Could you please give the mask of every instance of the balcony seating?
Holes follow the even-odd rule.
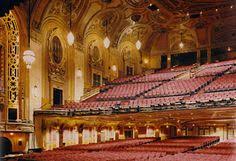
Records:
[[[143,83],[125,84],[116,86],[112,88],[105,92],[98,94],[96,98],[98,100],[109,100],[126,99],[135,99],[136,97],[149,90],[160,85],[162,83],[158,82],[152,82],[150,83]]]
[[[221,66],[225,66],[232,65],[236,64],[236,61],[234,60],[230,60],[228,61],[224,61],[215,63],[207,64],[202,65],[203,68],[212,68]]]
[[[230,70],[229,69],[228,73],[236,73],[236,66],[232,66]]]
[[[70,109],[87,110],[100,110],[98,109],[108,110],[109,108],[121,103],[120,101],[95,101],[91,102],[69,102],[63,106],[63,108]]]
[[[180,66],[172,67],[167,69],[163,69],[159,71],[161,72],[176,72],[185,71],[189,71],[196,67],[196,64],[192,64],[194,65],[184,66]]]
[[[130,82],[135,79],[136,79],[142,75],[135,75],[133,76],[126,77],[120,78],[118,78],[114,80],[111,82],[109,83],[112,84],[121,84],[125,83]]]
[[[236,74],[227,74],[229,75],[224,75],[217,79],[211,83],[205,88],[205,92],[210,92],[225,91],[232,90],[236,89]]]
[[[195,92],[206,84],[210,81],[211,81],[212,77],[203,77],[199,78],[195,78],[183,80],[176,80],[165,83],[159,87],[145,94],[146,99],[147,98],[154,97],[171,96],[182,95],[191,94]]]
[[[157,98],[143,99],[132,100],[129,102],[129,106],[132,107],[145,107],[158,106],[162,106],[174,104],[180,102],[180,100],[184,97],[182,96],[173,96],[169,97],[159,97]]]
[[[216,66],[218,67],[210,68],[205,68],[201,70],[195,74],[196,77],[209,76],[217,76],[230,69],[231,66]]]
[[[236,90],[231,91],[218,92],[208,93],[203,93],[195,95],[191,97],[185,101],[188,104],[202,103],[213,102],[218,102],[223,101],[236,100],[235,97],[236,99]]]
[[[146,75],[133,80],[133,82],[149,82],[162,81],[166,81],[170,80],[183,73],[184,72],[169,72],[167,73],[158,73]]]

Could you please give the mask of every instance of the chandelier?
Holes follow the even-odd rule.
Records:
[[[70,46],[74,44],[75,37],[74,36],[71,30],[72,22],[71,21],[72,7],[72,3],[71,1],[69,5],[70,15],[70,19],[69,26],[70,30],[67,36],[67,41]]]
[[[182,49],[184,46],[184,44],[182,40],[182,35],[183,33],[181,31],[181,42],[179,43],[179,47]]]
[[[29,0],[28,7],[28,19],[27,23],[28,27],[27,25],[28,37],[28,49],[23,52],[23,59],[26,64],[26,68],[29,69],[30,69],[32,65],[35,60],[35,53],[31,50],[30,49],[30,19],[31,15],[30,8],[30,0]]]
[[[108,35],[107,32],[107,30],[108,20],[106,20],[104,21],[105,25],[106,29],[105,27],[106,36],[103,41],[104,46],[105,48],[109,48],[110,44],[110,41],[107,35]]]

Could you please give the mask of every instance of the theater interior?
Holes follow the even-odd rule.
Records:
[[[9,161],[162,161],[235,161],[236,157],[236,0],[52,0],[0,0],[0,160]]]

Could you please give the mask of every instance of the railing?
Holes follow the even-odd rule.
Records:
[[[100,87],[97,87],[93,89],[86,93],[82,96],[81,97],[81,101],[85,100],[99,93],[100,91]]]
[[[3,131],[6,132],[21,132],[30,133],[34,132],[34,126],[32,122],[27,120],[28,121],[16,121],[10,120],[8,121],[1,121],[0,124],[0,131],[3,132]]]

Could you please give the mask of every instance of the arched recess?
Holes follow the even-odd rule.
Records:
[[[85,40],[86,51],[85,52],[85,59],[84,59],[86,63],[85,66],[85,74],[86,72],[85,79],[85,89],[88,90],[93,86],[93,74],[100,75],[100,83],[102,82],[102,78],[104,77],[108,78],[109,76],[109,66],[110,54],[108,50],[103,46],[103,39],[98,34],[94,33],[95,34],[90,34]]]
[[[124,75],[128,74],[126,70],[127,66],[133,67],[134,71],[133,75],[134,74],[138,74],[141,73],[141,63],[140,65],[141,59],[141,53],[137,49],[133,43],[129,41],[125,41],[120,44],[118,50],[120,53],[120,55],[119,68],[122,69]]]
[[[8,138],[4,137],[0,137],[0,150],[1,148],[0,153],[0,157],[4,156],[5,155],[13,153],[12,152],[12,144],[10,140]]]
[[[162,139],[165,139],[175,137],[177,136],[177,127],[175,125],[169,124],[164,125],[160,126],[160,135]]]
[[[183,27],[183,28],[172,30],[168,35],[169,49],[174,53],[178,53],[189,52],[196,51],[197,47],[199,46],[198,43],[197,39],[196,32],[187,28]],[[182,34],[182,42],[184,43],[184,47],[181,49],[179,46],[179,45],[181,41],[181,32]]]
[[[64,21],[59,17],[55,17],[49,16],[44,18],[40,31],[42,35],[43,49],[42,62],[43,70],[42,74],[43,86],[42,84],[43,91],[42,89],[43,104],[49,104],[53,105],[53,95],[54,89],[62,90],[62,104],[66,100],[73,99],[73,95],[69,95],[74,93],[73,89],[75,72],[74,68],[72,68],[74,64],[73,54],[67,43],[66,38],[68,31],[65,27],[66,25]],[[54,49],[53,45],[55,38],[61,47],[58,50]],[[68,72],[69,64],[70,61],[70,72]],[[54,61],[57,59],[57,55],[58,57],[58,61]],[[54,53],[59,51],[61,53]]]

